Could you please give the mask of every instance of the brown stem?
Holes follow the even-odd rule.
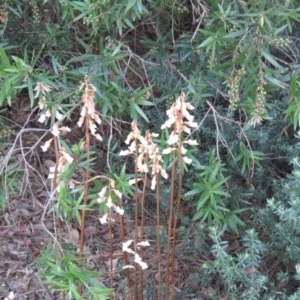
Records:
[[[147,181],[148,177],[146,173],[145,172],[143,183],[143,189],[141,199],[141,231],[141,240],[143,240],[144,228],[145,216],[144,211],[145,197],[147,185]],[[140,279],[139,277],[140,284],[140,288],[139,299],[143,300],[143,271],[144,270],[140,269]],[[144,250],[142,246],[141,251],[141,258],[143,258]],[[146,165],[148,165],[148,157],[145,162]]]
[[[111,209],[109,209],[109,235],[110,253],[110,283],[111,289],[113,286],[113,246],[112,229],[112,221],[111,223],[112,218],[111,213]],[[111,298],[112,300],[114,299],[114,295],[112,294]]]
[[[86,210],[82,210],[81,215],[81,226],[80,239],[79,258],[79,262],[82,263],[83,254],[84,250],[85,230]],[[85,149],[87,153],[87,161],[91,160],[90,159],[90,140],[89,127],[89,123],[90,117],[86,115],[85,122]],[[90,173],[88,168],[86,168],[84,174],[85,181],[84,184],[84,195],[83,204],[85,207],[88,203],[89,185],[89,183]]]
[[[179,178],[178,189],[176,197],[176,211],[174,217],[173,230],[172,239],[173,237],[172,244],[172,251],[171,255],[172,255],[171,259],[172,267],[171,266],[172,274],[171,283],[173,287],[175,284],[174,272],[175,250],[176,243],[177,223],[178,217],[180,209],[181,196],[182,186],[182,154],[180,150],[182,146],[180,142],[178,149],[179,149],[178,154],[178,158]],[[174,288],[172,288],[171,293],[171,299],[174,299]]]
[[[124,216],[123,215],[119,215],[120,231],[121,239],[123,243],[125,240],[124,220]],[[132,295],[131,282],[131,278],[129,269],[126,269],[127,287],[128,285],[129,293],[129,300],[132,300]],[[123,257],[125,266],[128,265],[128,257],[126,252],[123,252]],[[118,201],[118,204],[121,208],[121,204],[120,201]]]
[[[169,271],[170,263],[170,247],[172,236],[172,231],[173,215],[174,195],[174,191],[175,171],[176,164],[175,159],[175,154],[173,157],[173,162],[171,176],[170,198],[169,203],[169,210],[168,229],[167,248],[167,255],[166,270],[166,274],[165,278],[166,282],[166,300],[170,299],[169,298],[169,294],[170,276],[170,269]]]
[[[135,172],[134,170],[135,176],[135,190],[134,194],[135,208],[135,221],[134,235],[134,242],[135,246],[137,245],[138,241],[138,204],[139,206],[138,197],[138,180],[137,176],[138,172],[137,167],[138,154],[138,150],[136,150],[135,153]],[[135,266],[134,273],[134,299],[137,300],[138,300],[138,271],[136,267]],[[136,139],[135,142],[135,149],[138,149],[138,144]]]
[[[161,300],[161,253],[160,234],[160,200],[159,202],[160,197],[158,181],[158,174],[155,174],[156,178],[156,219],[157,223],[156,221],[157,230],[156,228],[157,236],[157,247],[158,265],[158,295],[157,299],[160,300]]]
[[[55,136],[53,140],[54,140],[55,154],[56,159],[55,168],[53,176],[53,181],[52,190],[56,192],[57,184],[58,168],[58,164],[60,156],[59,146],[58,141],[58,137]],[[62,231],[63,233],[62,226],[62,221],[60,217],[59,215],[57,220],[58,232],[58,241],[60,246],[62,243]]]

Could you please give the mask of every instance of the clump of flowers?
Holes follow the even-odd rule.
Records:
[[[134,155],[137,151],[137,162],[136,160],[137,168],[138,173],[149,173],[149,165],[151,168],[151,175],[153,175],[151,182],[151,189],[155,189],[156,183],[156,176],[153,176],[159,174],[168,179],[168,175],[165,170],[161,165],[162,161],[161,155],[159,155],[159,150],[157,144],[153,142],[153,138],[158,137],[158,134],[146,131],[145,137],[141,135],[140,131],[134,121],[131,123],[132,130],[125,141],[126,144],[130,144],[127,150],[120,151],[120,156]],[[131,183],[135,183],[134,179]]]
[[[99,195],[98,200],[97,198],[98,203],[104,203],[104,201],[106,205],[109,209],[109,212],[103,215],[99,220],[101,224],[105,224],[109,222],[114,222],[114,220],[111,216],[111,209],[113,209],[117,214],[122,215],[124,214],[124,210],[119,206],[114,203],[113,199],[116,198],[121,201],[122,196],[121,192],[115,188],[115,182],[112,178],[108,178],[109,182],[108,185],[104,186],[98,194]]]
[[[161,127],[160,129],[173,128],[171,132],[167,142],[170,147],[163,150],[162,154],[168,154],[178,150],[181,152],[183,161],[188,164],[189,164],[193,161],[185,155],[187,150],[184,146],[185,144],[192,145],[198,145],[197,141],[189,139],[182,141],[182,134],[185,133],[189,135],[191,134],[191,128],[197,128],[197,124],[194,120],[194,116],[189,113],[189,110],[193,110],[195,108],[189,103],[185,102],[185,94],[181,92],[181,95],[177,98],[175,102],[167,112],[168,119]]]
[[[88,78],[86,78],[79,88],[79,89],[84,91],[83,92],[81,99],[83,104],[81,109],[79,121],[78,120],[77,124],[80,128],[83,124],[85,119],[88,118],[88,126],[91,133],[97,140],[102,141],[102,137],[101,136],[97,131],[97,126],[96,124],[100,125],[101,124],[101,120],[98,114],[95,109],[94,99],[96,88],[90,83]]]
[[[135,250],[132,250],[130,247],[133,242],[134,244],[134,241],[133,240],[129,240],[125,242],[124,241],[122,249],[124,253],[125,252],[134,255],[134,262],[142,268],[143,270],[148,268],[148,267],[147,263],[143,262],[141,257],[137,252],[138,248],[139,250],[141,246],[142,247],[150,246],[149,242],[147,241],[143,241],[136,244]],[[129,268],[133,268],[135,267],[131,265],[127,265],[122,268],[124,269]]]

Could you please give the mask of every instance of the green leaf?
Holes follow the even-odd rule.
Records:
[[[262,55],[264,56],[266,60],[270,62],[272,65],[280,70],[281,70],[285,69],[273,58],[273,56],[268,53],[264,51],[262,51]]]
[[[198,47],[199,48],[203,48],[209,46],[215,42],[215,38],[210,36],[211,37],[209,37],[201,43]]]
[[[231,32],[228,34],[222,37],[224,39],[234,39],[241,36],[241,35],[245,34],[245,30],[238,30],[240,31]]]
[[[136,4],[136,0],[128,0],[127,5],[125,9],[125,13],[126,13]]]
[[[135,110],[145,121],[149,123],[149,121],[147,117],[140,107],[135,103],[133,103],[133,106]]]
[[[266,81],[267,80],[271,83],[278,87],[283,88],[285,90],[289,89],[288,88],[288,85],[285,83],[271,76],[267,75],[265,77]]]

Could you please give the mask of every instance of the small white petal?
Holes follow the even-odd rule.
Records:
[[[99,218],[100,223],[102,224],[106,224],[108,221],[108,214],[105,214],[103,217]]]
[[[56,111],[56,116],[55,116],[58,121],[59,119],[59,121],[63,119],[64,115],[62,114],[57,110]]]
[[[38,102],[39,109],[42,110],[44,109],[44,102],[40,99]]]
[[[169,137],[168,142],[169,145],[174,145],[172,144],[178,143],[179,139],[179,135],[174,133],[175,132],[172,132]]]
[[[44,145],[41,146],[43,152],[46,152],[50,146],[52,142],[53,139],[52,138],[48,140],[47,140]]]
[[[154,190],[156,186],[156,176],[154,176],[151,181],[151,190]]]
[[[183,126],[182,129],[185,133],[190,134],[191,133],[191,129],[189,127],[185,126]]]
[[[186,155],[187,149],[185,149],[182,145],[181,149],[181,153],[184,155],[185,153]]]
[[[132,154],[132,152],[128,150],[121,150],[119,154],[121,156],[127,156]]]
[[[190,164],[192,161],[192,159],[190,159],[184,156],[183,159],[183,160],[186,164]]]
[[[123,252],[126,252],[134,254],[136,253],[128,247],[133,243],[133,240],[129,240],[125,242],[123,242],[122,249]]]
[[[82,115],[79,119],[79,121],[77,123],[78,127],[81,127],[83,125],[84,121],[84,117]]]
[[[38,121],[40,123],[44,123],[46,119],[46,117],[45,113],[42,113],[39,118]]]
[[[194,110],[195,108],[193,105],[187,102],[186,104],[186,108],[190,110]]]
[[[94,119],[97,123],[98,124],[100,125],[101,124],[101,120],[99,116],[100,115],[95,114],[94,117]]]
[[[195,140],[187,140],[183,142],[184,144],[193,145],[198,145],[198,142]]]
[[[98,194],[100,197],[103,197],[105,194],[108,188],[106,185],[105,188],[104,186]]]
[[[124,210],[120,208],[120,207],[115,205],[114,208],[117,214],[118,213],[120,215],[124,215]]]
[[[166,171],[164,170],[166,169],[161,168],[160,174],[162,174],[160,175],[166,179],[168,178],[168,175]]]
[[[119,191],[115,189],[113,189],[114,192],[116,196],[120,199],[122,198],[122,193]]]
[[[58,128],[57,124],[54,124],[51,131],[53,135],[57,137],[58,135],[59,137],[60,132]]]
[[[93,135],[97,140],[102,141],[102,139],[101,135],[97,133],[98,134],[93,134]]]
[[[139,246],[143,246],[141,247],[150,246],[150,244],[148,240],[145,241],[143,241],[136,244]]]
[[[72,163],[74,160],[74,159],[71,155],[64,151],[61,151],[61,152],[63,156],[66,160],[68,163]]]
[[[71,132],[71,129],[68,127],[60,127],[59,129],[62,133]]]
[[[134,269],[134,266],[130,265],[126,265],[121,268],[123,269],[130,269],[128,268]]]
[[[191,121],[187,122],[184,122],[186,125],[192,128],[197,128],[198,124],[196,122],[192,122]]]
[[[142,261],[141,257],[137,254],[135,254],[135,257],[134,262],[135,262],[139,265],[140,265],[143,270],[148,268],[148,265],[144,262]]]
[[[169,154],[175,150],[176,150],[176,148],[172,148],[171,147],[164,149],[162,152],[162,154]]]
[[[107,200],[106,206],[110,208],[114,206],[113,205],[111,197],[109,196]]]

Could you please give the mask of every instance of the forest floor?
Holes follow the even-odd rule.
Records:
[[[51,134],[37,122],[37,114],[22,107],[7,110],[3,116],[11,126],[10,128],[12,133],[8,135],[5,145],[1,148],[0,173],[2,177],[2,189],[6,188],[8,183],[3,179],[10,174],[12,168],[20,170],[21,176],[17,176],[13,183],[15,192],[6,194],[4,190],[1,194],[5,195],[5,208],[0,210],[0,299],[37,300],[41,299],[48,300],[62,299],[61,294],[52,292],[43,282],[41,271],[35,262],[41,257],[42,250],[55,245],[57,233],[56,221],[51,210],[52,202],[45,162],[54,161],[53,150],[46,155],[41,151],[40,146]],[[128,298],[127,283],[125,273],[119,270],[119,262],[123,259],[122,244],[119,234],[119,228],[113,229],[114,245],[112,250],[110,246],[110,233],[109,228],[99,223],[99,213],[97,209],[87,213],[85,232],[85,238],[84,252],[88,269],[100,273],[96,279],[107,286],[114,288],[116,300],[124,300]],[[178,253],[175,258],[176,272],[176,299],[205,299],[205,293],[209,295],[210,291],[195,284],[191,279],[201,267],[203,258],[199,257],[197,261],[191,257],[189,251],[178,237]],[[144,281],[147,285],[148,292],[151,296],[151,288],[157,287],[157,249],[152,246],[144,251],[144,260],[150,267],[144,275]],[[79,243],[79,226],[74,222],[65,222],[63,226],[63,243],[72,247],[78,251]],[[151,243],[155,245],[155,211],[147,211],[144,234]],[[134,219],[125,213],[124,220],[129,238],[134,238]],[[113,287],[110,283],[110,276],[106,276],[112,267],[115,272],[113,276]],[[192,226],[189,230],[189,234],[194,235]],[[133,203],[128,203],[133,212]],[[162,260],[165,261],[165,253],[162,253]],[[192,294],[188,295],[183,290],[187,290]],[[167,268],[162,261],[162,269]],[[144,299],[152,300],[150,296]],[[167,231],[163,227],[161,231]],[[72,139],[72,134],[68,137]]]

